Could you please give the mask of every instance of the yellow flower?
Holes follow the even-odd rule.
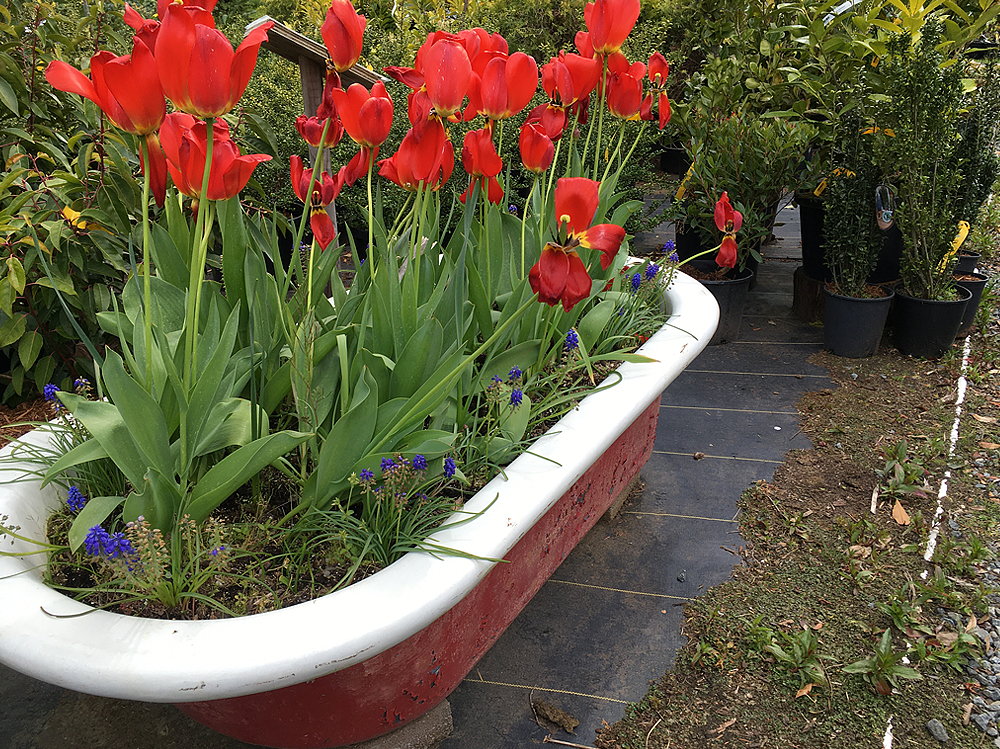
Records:
[[[62,214],[73,227],[85,231],[95,230],[99,231],[103,231],[110,234],[110,231],[96,223],[86,221],[80,218],[81,212],[75,210],[66,205],[62,210]]]

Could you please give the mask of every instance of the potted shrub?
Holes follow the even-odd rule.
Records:
[[[699,284],[648,262],[630,270],[623,222],[634,206],[614,199],[626,153],[621,140],[642,105],[642,76],[636,64],[608,75],[589,127],[618,121],[617,143],[601,163],[579,155],[574,119],[603,74],[598,57],[552,58],[541,77],[575,81],[523,124],[519,139],[524,167],[536,176],[528,210],[514,218],[503,204],[494,134],[533,97],[539,76],[535,62],[482,31],[429,35],[415,67],[387,71],[411,87],[408,131],[395,155],[375,158],[393,123],[393,103],[384,85],[340,87],[338,75],[358,62],[366,22],[346,0],[334,0],[321,30],[331,59],[322,105],[296,126],[320,154],[347,134],[359,149],[335,176],[291,159],[290,180],[304,207],[289,268],[278,262],[279,217],[245,212],[237,195],[265,156],[243,153],[227,116],[238,102],[269,24],[255,27],[235,52],[203,8],[168,4],[159,23],[125,14],[137,32],[130,56],[94,55],[88,76],[64,63],[47,68],[50,83],[90,98],[139,150],[143,166],[141,266],[101,325],[119,339],[119,348],[89,348],[98,378],[45,390],[59,419],[7,448],[1,465],[0,660],[33,676],[90,693],[174,703],[209,726],[246,740],[287,747],[340,746],[383,734],[425,712],[448,695],[577,541],[635,476],[652,449],[660,392],[705,345],[717,322],[717,305]],[[364,262],[351,247],[356,274],[347,290],[336,271],[335,229],[325,206],[351,186],[366,191],[368,251]],[[464,206],[449,220],[437,192],[452,174],[455,154],[444,123],[465,106],[465,119],[486,118],[462,143]],[[629,10],[597,2],[590,35],[595,50],[610,55],[630,31]],[[383,218],[373,185],[380,176],[407,191],[406,209],[391,223]],[[220,242],[223,285],[205,277],[212,243]],[[494,76],[475,84],[473,57],[485,49]],[[589,395],[597,376],[612,360],[626,363]],[[363,564],[382,569],[348,588]],[[650,335],[639,353],[618,349]]]
[[[875,213],[875,195],[881,181],[873,158],[871,133],[861,118],[859,110],[843,115],[838,127],[838,148],[834,157],[834,167],[826,187],[823,233],[826,266],[830,269],[831,281],[827,284],[824,311],[824,342],[836,355],[857,358],[873,355],[882,336],[893,292],[871,284],[868,280],[877,262],[883,239]]]
[[[1000,142],[1000,61],[994,55],[982,60],[969,60],[969,77],[976,82],[976,89],[971,95],[971,104],[961,122],[961,140],[956,150],[956,155],[963,178],[961,191],[956,213],[960,221],[969,224],[971,241],[964,242],[960,247],[954,270],[956,284],[969,290],[972,294],[959,329],[959,336],[965,336],[971,331],[983,290],[989,279],[986,274],[977,271],[981,255],[974,238],[982,235],[977,231],[989,212],[986,201],[996,180],[1000,174],[1000,156],[996,153]]]
[[[880,167],[894,178],[899,198],[894,216],[903,235],[903,254],[901,262],[902,289],[897,290],[895,344],[902,353],[930,358],[940,357],[953,343],[970,293],[954,286],[952,271],[956,248],[957,219],[955,211],[961,193],[962,176],[956,154],[958,145],[957,126],[962,101],[961,66],[947,65],[939,47],[942,23],[930,18],[916,37],[901,32],[888,42],[888,53],[880,63],[884,92],[877,114],[876,153]]]

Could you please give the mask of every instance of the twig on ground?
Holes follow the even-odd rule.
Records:
[[[649,741],[652,733],[655,729],[662,721],[662,716],[651,728],[647,734],[645,744],[646,749],[648,749],[649,745]],[[668,740],[668,748],[669,746],[669,738]]]
[[[542,743],[551,743],[571,747],[578,749],[598,749],[595,747],[557,740],[548,735],[543,738]]]

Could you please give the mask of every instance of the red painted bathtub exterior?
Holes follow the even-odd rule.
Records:
[[[284,749],[313,749],[345,746],[390,732],[431,709],[453,691],[582,538],[633,479],[651,455],[659,411],[658,397],[504,558],[510,563],[499,564],[459,603],[420,632],[375,657],[315,680],[269,692],[241,697],[176,705],[186,714],[214,730],[246,742]]]

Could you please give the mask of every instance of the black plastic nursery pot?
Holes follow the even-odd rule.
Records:
[[[912,297],[897,289],[894,302],[895,319],[894,338],[895,347],[904,355],[933,359],[938,358],[950,349],[959,330],[967,304],[973,294],[968,289],[956,287],[959,299],[949,301],[929,300]]]
[[[665,147],[659,157],[659,164],[661,171],[669,174],[680,175],[685,175],[691,165],[691,161],[683,147],[677,146]]]
[[[955,273],[974,273],[981,258],[981,253],[975,252],[960,252],[954,270]]]
[[[810,193],[796,196],[800,211],[800,230],[802,249],[802,262],[805,274],[813,280],[828,282],[832,280],[832,276],[825,262],[824,249],[822,239],[825,212],[824,207],[824,201]]]
[[[982,273],[962,272],[963,278],[959,278],[956,274],[955,285],[970,290],[972,295],[967,304],[957,335],[959,338],[968,336],[973,327],[984,288],[988,280],[988,276]]]
[[[871,356],[877,351],[893,299],[893,291],[889,289],[885,297],[867,298],[850,297],[832,293],[827,288],[825,300],[824,325],[824,347],[832,351],[836,355],[848,358],[862,358]]]
[[[827,282],[832,281],[832,274],[826,263],[822,238],[825,213],[825,202],[810,193],[796,197],[800,210],[800,230],[804,271],[808,277],[818,281]],[[903,248],[902,235],[896,224],[883,232],[883,240],[877,263],[867,280],[869,284],[883,284],[898,280],[900,273],[900,262]]]
[[[709,345],[723,344],[738,339],[746,298],[754,272],[749,268],[745,268],[741,271],[732,271],[732,277],[719,280],[701,280],[716,300],[720,308],[720,316],[718,328],[709,342]]]

